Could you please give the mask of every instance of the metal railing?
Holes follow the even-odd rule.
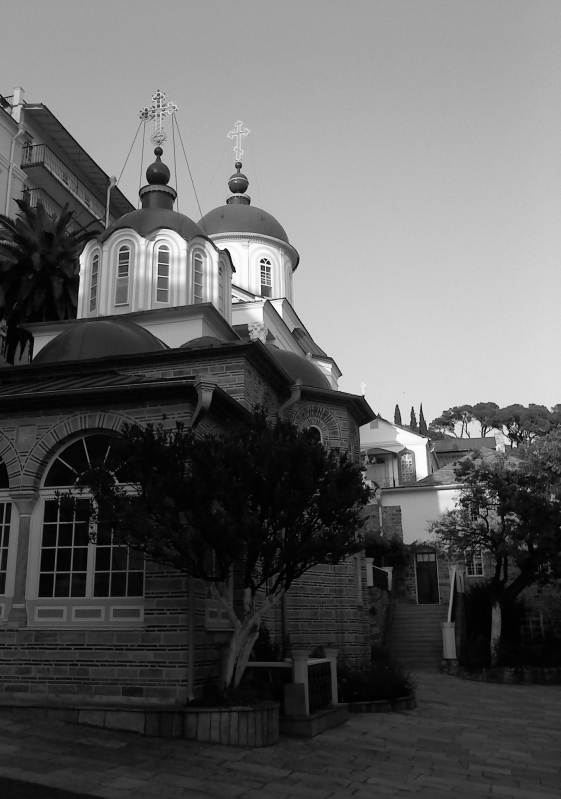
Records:
[[[46,144],[37,145],[27,145],[22,148],[22,168],[43,164],[48,171],[80,202],[85,206],[92,215],[98,219],[105,219],[105,208],[91,193],[87,188],[74,174],[55,154]]]
[[[49,195],[41,189],[35,188],[28,188],[24,187],[22,191],[22,199],[31,207],[35,208],[39,203],[42,204],[47,214],[52,217],[56,216],[62,211],[62,207]]]
[[[308,682],[309,712],[313,713],[319,710],[326,709],[331,704],[332,696],[331,673],[331,665],[327,659],[322,662],[308,664]]]

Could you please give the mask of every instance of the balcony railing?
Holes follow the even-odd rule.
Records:
[[[58,215],[62,211],[62,207],[49,195],[41,189],[35,188],[32,189],[24,187],[22,191],[22,199],[31,207],[35,208],[39,203],[42,204],[47,214],[52,217]]]
[[[55,154],[47,145],[39,144],[26,146],[22,150],[22,168],[33,166],[42,165],[97,219],[103,219],[105,215],[105,208],[91,193],[86,187]]]

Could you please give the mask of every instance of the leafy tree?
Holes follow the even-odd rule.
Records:
[[[418,430],[418,426],[415,412],[414,407],[411,408],[410,419],[410,424],[409,426],[411,430],[417,432]]]
[[[561,503],[552,490],[552,485],[558,485],[561,472],[561,437],[556,433],[556,439],[545,440],[522,454],[524,458],[494,454],[489,458],[466,458],[456,466],[456,474],[459,481],[459,496],[456,509],[442,514],[430,527],[430,531],[440,543],[454,551],[469,553],[482,549],[490,552],[494,561],[494,571],[490,581],[492,602],[491,639],[491,661],[496,664],[501,635],[502,611],[527,587],[535,583],[544,584],[561,576]]]
[[[494,429],[494,420],[496,412],[499,410],[499,406],[495,403],[491,402],[480,402],[473,406],[471,410],[473,419],[479,423],[480,427],[480,437],[486,437],[488,432]]]
[[[423,411],[422,402],[420,406],[419,417],[419,434],[426,436],[428,433],[428,429],[426,421],[424,415]]]
[[[494,425],[497,429],[502,430],[513,446],[518,446],[529,443],[538,436],[544,435],[550,431],[554,418],[553,414],[543,405],[531,404],[527,408],[520,404],[513,404],[495,412],[493,417]]]
[[[223,433],[198,436],[178,423],[175,428],[130,425],[113,441],[108,462],[82,475],[80,485],[92,495],[95,504],[91,519],[130,547],[145,553],[148,558],[205,581],[211,596],[223,604],[234,628],[226,669],[226,687],[237,686],[259,632],[260,621],[301,575],[318,564],[337,564],[363,547],[358,531],[364,522],[359,513],[370,495],[363,482],[360,467],[337,450],[328,451],[306,430],[301,430],[286,420],[271,425],[259,409],[245,423],[235,425]],[[243,602],[237,601],[230,582],[233,572],[243,591]]]
[[[443,435],[452,435],[457,437],[456,430],[457,419],[450,408],[449,410],[443,412],[440,417],[436,417],[430,424],[430,428],[433,433],[440,433]]]
[[[30,334],[17,327],[23,323],[75,318],[79,281],[79,257],[85,243],[96,234],[88,229],[77,232],[71,230],[72,215],[66,204],[59,215],[51,218],[41,204],[31,208],[25,201],[16,200],[20,210],[15,221],[6,216],[0,215],[0,319],[5,320],[6,330],[4,345],[4,354],[8,363],[13,363],[19,345],[21,354],[31,339]]]
[[[394,424],[401,425],[402,425],[402,419],[400,409],[398,404],[396,404],[394,412]]]

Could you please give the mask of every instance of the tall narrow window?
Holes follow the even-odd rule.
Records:
[[[415,458],[413,452],[405,452],[400,455],[400,484],[403,484],[415,482],[416,478]]]
[[[0,595],[5,594],[6,587],[7,565],[10,531],[11,509],[11,502],[1,502],[0,505]]]
[[[116,285],[115,302],[116,305],[128,304],[129,286],[130,256],[130,246],[122,246],[118,252],[118,259]]]
[[[219,309],[221,313],[224,313],[224,286],[223,269],[220,265],[219,270],[218,293],[218,299]]]
[[[157,273],[156,296],[156,301],[160,303],[169,303],[170,260],[170,251],[169,247],[165,245],[161,245],[158,249],[157,256]]]
[[[482,554],[480,547],[466,553],[466,576],[483,576],[484,572]]]
[[[271,296],[272,290],[272,269],[270,260],[266,258],[261,258],[260,263],[260,271],[261,293],[264,296]]]
[[[92,266],[90,290],[90,311],[94,311],[97,306],[98,285],[99,269],[99,254],[96,253],[93,257],[92,262]]]
[[[199,254],[195,254],[193,261],[193,291],[194,303],[203,303],[203,257]]]

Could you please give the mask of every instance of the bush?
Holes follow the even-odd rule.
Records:
[[[375,660],[365,664],[357,664],[342,659],[338,665],[338,681],[339,701],[346,702],[386,700],[390,701],[409,695],[414,691],[416,684],[410,673],[406,671],[402,664],[390,660],[385,652],[379,651]]]

